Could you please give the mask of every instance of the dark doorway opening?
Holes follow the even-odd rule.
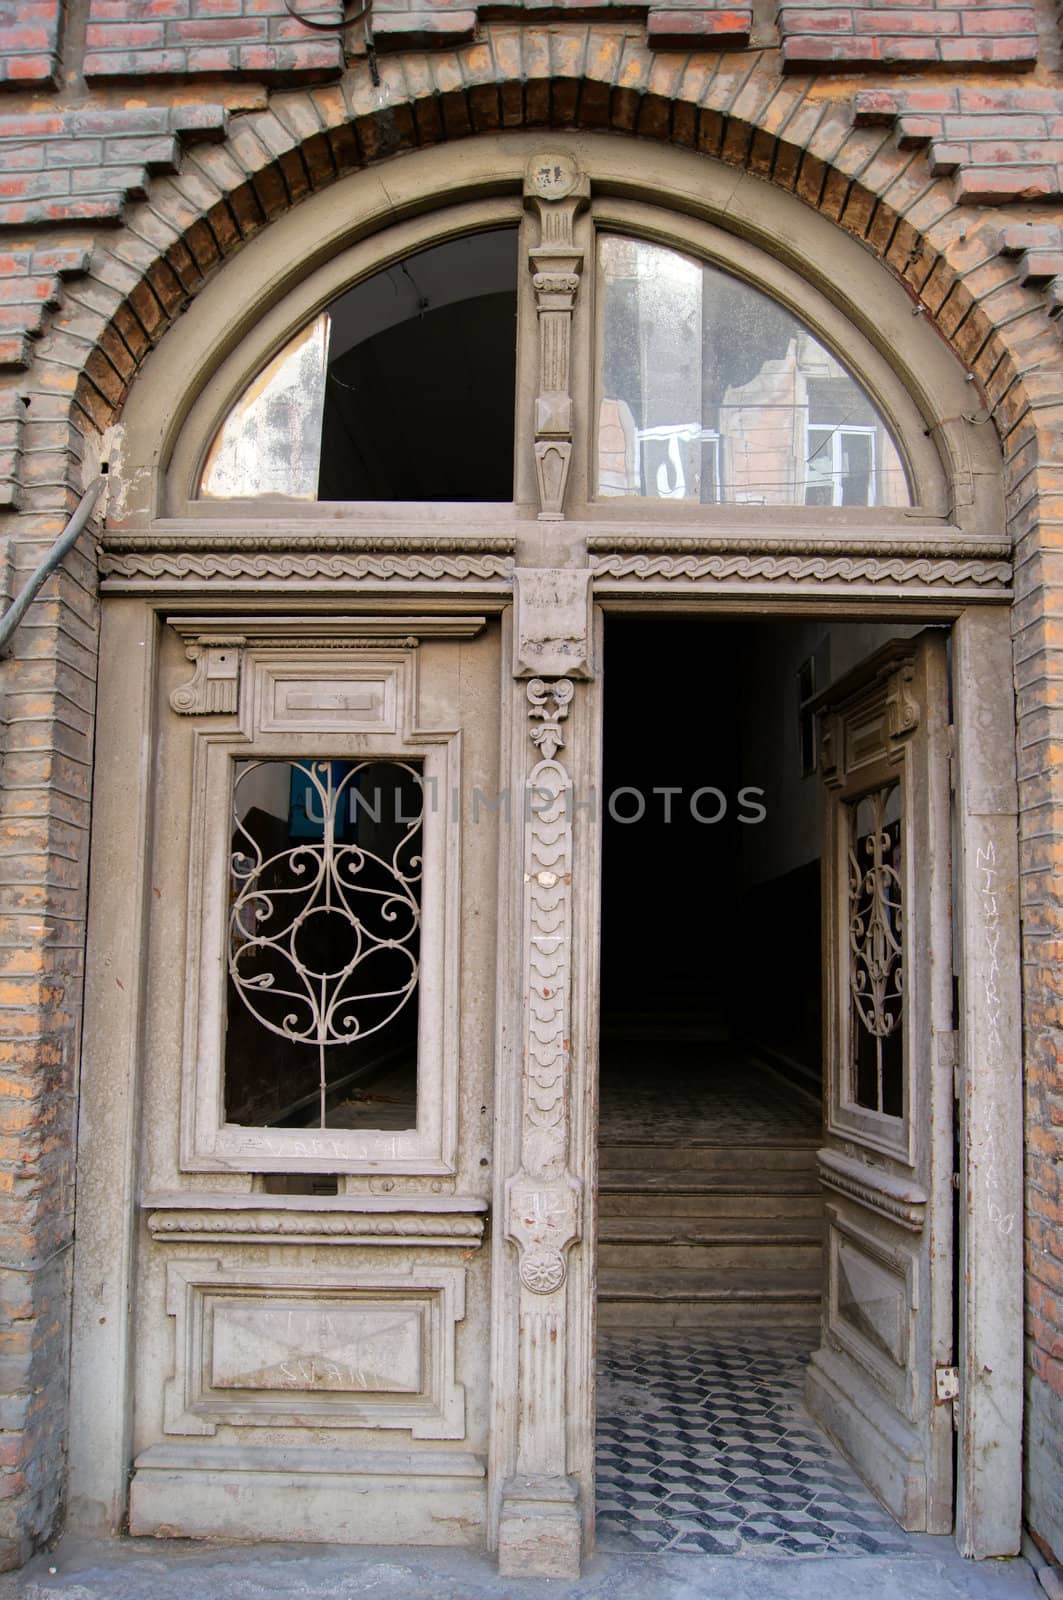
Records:
[[[821,784],[810,700],[899,630],[865,623],[608,617],[605,648],[598,1267],[598,1528],[604,1548],[732,1553],[906,1555],[913,1546],[803,1409],[803,1367],[818,1343],[825,1206],[815,1163],[822,1130],[820,866]],[[646,671],[646,661],[668,662],[668,677]]]

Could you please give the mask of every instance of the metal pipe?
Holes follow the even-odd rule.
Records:
[[[85,492],[64,530],[32,573],[0,620],[0,657],[7,654],[12,636],[46,580],[56,570],[83,530],[94,507],[103,485],[103,476],[98,476]]]

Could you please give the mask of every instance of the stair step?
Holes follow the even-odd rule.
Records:
[[[683,1172],[723,1172],[751,1170],[762,1176],[785,1172],[806,1172],[815,1175],[817,1144],[810,1142],[760,1142],[740,1145],[683,1139],[672,1141],[602,1141],[599,1150],[599,1169],[604,1176],[627,1170],[644,1172],[658,1179],[662,1173]]]
[[[823,1238],[823,1225],[817,1218],[778,1217],[751,1220],[743,1217],[700,1218],[661,1215],[657,1216],[602,1217],[599,1222],[599,1244],[702,1245],[719,1243],[784,1246],[808,1244],[821,1245]]]
[[[635,1217],[671,1219],[684,1218],[727,1218],[770,1221],[819,1219],[823,1214],[823,1199],[819,1184],[802,1189],[793,1184],[780,1189],[770,1189],[754,1184],[718,1186],[705,1184],[678,1192],[673,1188],[653,1192],[638,1186],[601,1186],[599,1190],[599,1220]]]
[[[598,1292],[599,1325],[607,1327],[798,1325],[807,1326],[818,1322],[822,1279],[819,1270],[778,1270],[765,1274],[755,1271],[724,1270],[708,1273],[690,1268],[651,1273],[604,1267],[599,1273]]]
[[[599,1270],[619,1270],[643,1273],[696,1269],[707,1276],[737,1268],[755,1269],[767,1283],[781,1272],[818,1268],[822,1260],[822,1243],[817,1239],[782,1243],[772,1238],[754,1237],[743,1240],[688,1240],[601,1242],[599,1249]]]
[[[602,1329],[629,1332],[641,1330],[680,1329],[690,1328],[702,1331],[735,1330],[740,1342],[741,1334],[757,1329],[772,1331],[782,1328],[818,1329],[821,1321],[820,1302],[816,1299],[778,1299],[770,1301],[673,1301],[656,1303],[616,1301],[599,1301],[596,1324]]]
[[[748,1300],[800,1298],[818,1299],[821,1287],[821,1273],[811,1270],[786,1270],[771,1274],[768,1282],[760,1272],[734,1270],[708,1274],[696,1269],[677,1269],[654,1274],[613,1269],[607,1269],[599,1273],[598,1299],[647,1301],[696,1300],[709,1303],[721,1300]]]
[[[812,1195],[821,1193],[816,1173],[810,1170],[784,1169],[780,1172],[760,1171],[750,1168],[737,1168],[709,1171],[703,1168],[664,1168],[656,1171],[632,1169],[616,1171],[607,1169],[600,1172],[599,1192],[603,1194],[645,1194],[649,1195],[682,1194]]]

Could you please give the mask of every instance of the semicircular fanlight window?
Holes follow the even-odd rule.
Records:
[[[198,496],[218,499],[277,498],[334,501],[507,501],[512,499],[516,338],[517,233],[511,226],[456,238],[408,256],[345,290],[258,373],[222,422],[207,453],[198,484]]]
[[[597,243],[600,304],[597,494],[732,505],[899,506],[911,504],[908,479],[896,442],[873,400],[842,363],[788,308],[731,274],[664,246],[617,235],[602,235]]]

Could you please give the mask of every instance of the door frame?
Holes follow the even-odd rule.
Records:
[[[137,1178],[138,1062],[146,996],[140,957],[149,917],[155,613],[179,605],[335,609],[394,605],[499,612],[513,602],[512,566],[591,577],[599,605],[638,612],[698,611],[953,621],[959,805],[957,875],[965,1016],[961,1020],[961,1393],[959,1542],[969,1555],[1009,1554],[1017,1547],[1021,1425],[1021,1228],[1000,1223],[1021,1210],[1021,1080],[1010,548],[1004,530],[999,449],[992,428],[967,416],[965,374],[884,267],[832,221],[776,187],[696,152],[600,134],[520,130],[406,155],[389,166],[387,187],[375,169],[350,175],[277,220],[243,248],[237,279],[225,271],[209,282],[139,375],[112,475],[114,514],[102,537],[101,709],[98,737],[80,1138],[70,1469],[71,1524],[96,1531],[121,1525],[128,1458],[131,1266]],[[481,221],[517,213],[527,159],[561,148],[584,166],[604,216],[625,223],[633,204],[679,249],[694,218],[806,277],[870,336],[910,388],[941,451],[942,499],[937,511],[851,524],[820,514],[663,519],[655,509],[595,508],[548,525],[536,521],[530,484],[530,386],[517,399],[525,420],[519,451],[526,491],[507,508],[355,507],[341,524],[311,506],[247,523],[247,508],[194,506],[183,521],[163,494],[175,434],[224,353],[267,310],[284,321],[283,297],[356,238],[387,252],[392,222],[422,239],[418,218],[470,203]],[[595,1098],[592,967],[584,963],[572,1001],[579,1019],[569,1096],[573,1159],[586,1201],[581,1233],[568,1251],[575,1315],[566,1331],[566,1472],[583,1480],[586,1542],[592,1537]],[[511,1472],[514,1241],[503,1238],[501,1186],[495,1196],[494,1307],[492,1497],[496,1510]],[[513,1042],[523,1026],[516,983],[499,992],[497,1160],[499,1186],[514,1172],[501,1157],[516,1128]],[[564,733],[569,766],[593,777],[600,757],[597,668],[577,682]],[[587,814],[576,814],[571,914],[589,938],[598,914],[598,869]],[[529,771],[527,685],[504,668],[500,706],[515,777]],[[584,315],[573,344],[584,400],[591,394],[590,319]],[[501,904],[523,893],[523,864],[514,850],[502,861]],[[516,962],[512,925],[500,949]],[[585,428],[573,447],[586,458]],[[647,665],[665,678],[668,661]]]

